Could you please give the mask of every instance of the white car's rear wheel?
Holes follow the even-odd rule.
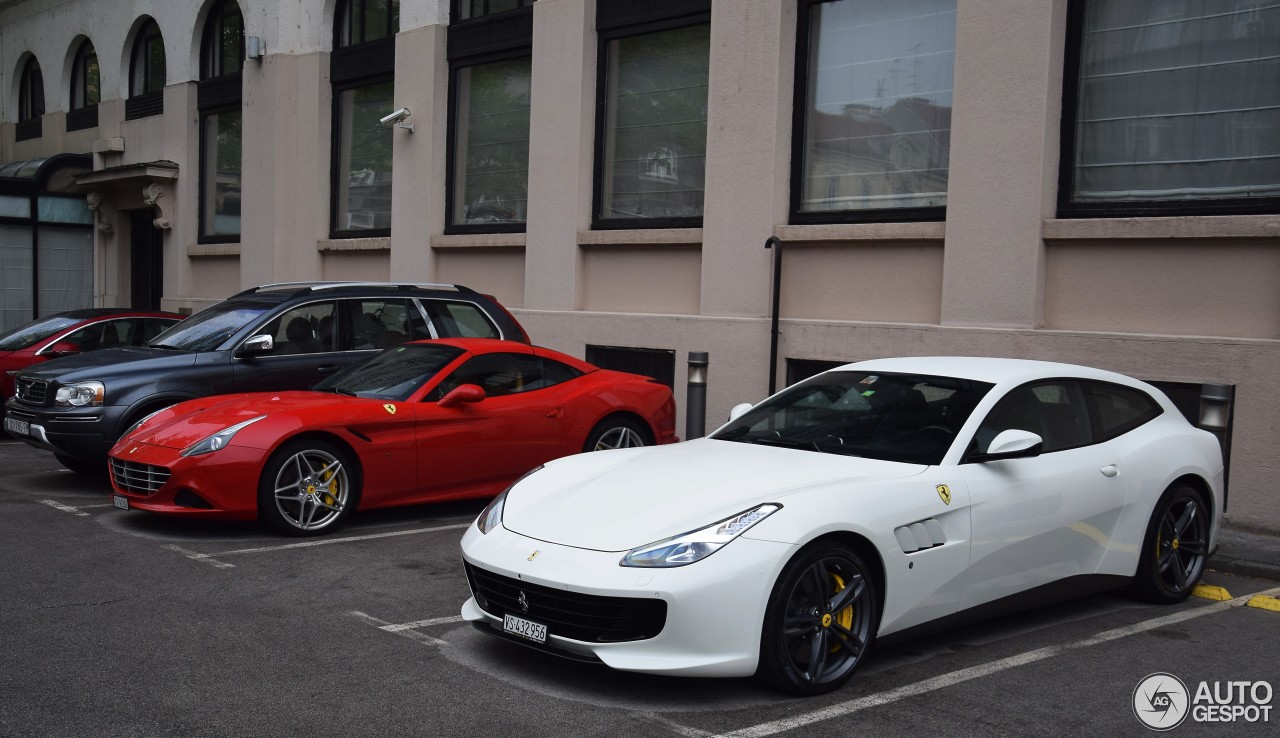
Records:
[[[1180,483],[1173,486],[1163,495],[1156,507],[1149,525],[1134,584],[1135,591],[1144,598],[1158,603],[1175,603],[1184,600],[1199,582],[1207,561],[1210,522],[1208,508],[1201,493],[1189,485]]]
[[[853,549],[840,542],[821,543],[802,552],[788,564],[776,584],[767,607],[763,627],[758,677],[772,686],[799,695],[821,694],[836,689],[851,677],[871,646],[880,606],[875,585],[868,567]]]

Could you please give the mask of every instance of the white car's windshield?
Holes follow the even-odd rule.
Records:
[[[806,380],[761,403],[710,436],[720,440],[770,445],[919,464],[939,464],[962,425],[993,385],[965,379],[864,371],[831,371]]]

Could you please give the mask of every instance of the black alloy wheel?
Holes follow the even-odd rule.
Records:
[[[1156,507],[1149,525],[1134,584],[1135,591],[1145,599],[1160,603],[1177,603],[1189,596],[1201,578],[1207,561],[1210,524],[1209,509],[1201,492],[1181,482],[1167,490]]]

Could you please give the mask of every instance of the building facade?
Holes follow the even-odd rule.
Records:
[[[1195,417],[1205,383],[1229,386],[1230,523],[1280,532],[1271,490],[1280,480],[1280,143],[1280,6],[1269,0],[466,0],[0,0],[0,165],[21,162],[49,176],[27,184],[0,175],[0,237],[7,324],[75,302],[195,311],[242,288],[278,280],[355,279],[457,282],[498,296],[542,345],[668,376],[682,399],[687,353],[710,352],[708,418],[767,393],[775,236],[781,242],[779,376],[793,379],[833,362],[894,355],[982,354],[1056,360],[1104,367],[1162,384]]]

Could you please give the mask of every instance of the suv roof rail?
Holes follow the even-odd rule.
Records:
[[[368,281],[299,281],[267,284],[248,289],[234,295],[234,297],[254,294],[269,290],[294,289],[300,291],[314,291],[351,287],[376,287],[401,290],[424,289],[452,289],[462,293],[476,294],[476,291],[465,286],[451,283],[412,283]]]

